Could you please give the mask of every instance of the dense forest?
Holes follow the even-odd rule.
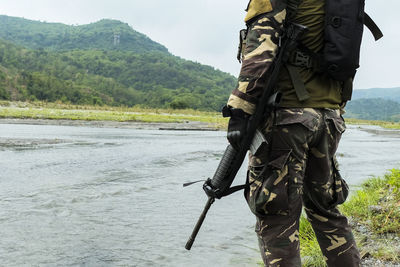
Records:
[[[72,50],[90,50],[94,49],[109,50],[132,51],[139,53],[143,52],[154,51],[168,52],[167,48],[153,41],[143,34],[137,32],[131,28],[128,24],[115,20],[104,19],[97,22],[85,25],[73,26],[57,23],[48,23],[0,15],[0,38],[30,49],[42,49],[59,51]]]
[[[137,32],[127,24],[116,20],[104,20],[86,25],[74,26],[57,23],[48,23],[0,15],[0,99],[28,101],[41,100],[52,102],[58,101],[75,104],[141,106],[161,108],[190,108],[206,110],[219,110],[226,101],[229,94],[235,85],[235,77],[210,67],[174,56],[164,46],[153,41],[145,35]],[[354,90],[353,100],[348,103],[346,116],[363,119],[400,121],[400,88],[383,89],[376,88],[365,90]]]
[[[0,53],[0,99],[11,100],[34,100],[57,101],[78,104],[116,105],[179,108],[191,108],[207,110],[218,110],[225,103],[230,92],[235,85],[235,78],[231,75],[197,63],[185,60],[170,54],[167,49],[132,29],[126,24],[118,21],[108,20],[81,26],[70,26],[54,23],[45,23],[4,16],[0,16],[0,23],[8,25],[0,29]]]

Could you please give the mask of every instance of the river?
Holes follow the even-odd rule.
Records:
[[[2,266],[235,266],[256,266],[260,260],[254,228],[255,219],[248,209],[241,193],[237,193],[214,203],[191,251],[185,251],[184,246],[206,202],[206,197],[201,188],[201,183],[183,189],[182,183],[211,177],[226,146],[225,133],[212,131],[165,131],[146,129],[16,124],[3,123],[0,127],[0,261]],[[382,175],[388,169],[400,166],[400,132],[372,126],[349,126],[342,139],[338,153],[342,174],[353,189],[369,176]],[[236,183],[244,182],[245,171],[242,167]]]

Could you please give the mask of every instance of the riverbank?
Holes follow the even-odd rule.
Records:
[[[197,121],[169,122],[152,122],[130,121],[121,121],[99,120],[94,120],[90,121],[86,120],[79,120],[57,119],[38,119],[16,118],[0,118],[0,124],[17,124],[40,125],[49,125],[72,126],[98,127],[103,128],[127,128],[134,129],[157,130],[177,130],[206,131],[216,131],[221,129],[217,126],[209,123]]]
[[[375,267],[379,267],[383,266],[388,267],[400,266],[400,170],[392,170],[382,178],[372,178],[363,183],[360,190],[356,191],[348,201],[340,207],[341,211],[348,217],[359,248],[362,261],[362,266]],[[303,217],[301,221],[300,232],[302,254],[304,255],[303,262],[303,266],[325,266],[324,261],[317,242],[310,225],[307,220]]]
[[[131,108],[123,107],[95,106],[84,106],[70,105],[59,103],[36,102],[32,103],[24,102],[12,102],[0,101],[0,118],[3,123],[50,125],[94,126],[99,127],[111,127],[126,128],[149,129],[174,130],[211,130],[226,129],[227,119],[222,117],[220,113],[191,110],[151,109],[135,107]]]
[[[219,112],[210,112],[187,109],[183,110],[163,109],[152,109],[135,107],[86,106],[74,105],[59,103],[35,102],[20,102],[0,101],[0,119],[6,119],[8,123],[22,123],[46,125],[75,125],[79,126],[84,125],[102,127],[118,127],[125,128],[186,130],[190,129],[197,130],[215,130],[226,129],[228,120],[227,118],[223,118]],[[374,125],[389,129],[400,129],[400,123],[396,123],[383,121],[370,121],[346,118],[346,123],[356,125]]]
[[[345,118],[345,120],[347,124],[360,125],[373,125],[378,126],[389,129],[400,129],[400,123],[396,122],[382,121],[364,120],[349,118]]]
[[[361,190],[357,191],[349,201],[342,206],[342,212],[351,218],[351,223],[355,231],[355,235],[361,252],[361,256],[365,259],[375,259],[381,262],[383,266],[400,266],[400,170],[393,169],[383,177],[377,178],[372,178],[363,183]]]

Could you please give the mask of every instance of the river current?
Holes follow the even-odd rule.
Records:
[[[211,266],[256,266],[260,260],[254,228],[255,219],[248,209],[241,192],[216,201],[211,208],[191,251],[185,251],[184,246],[207,200],[200,183],[183,189],[182,183],[211,177],[227,144],[224,132],[204,131],[169,131],[116,128],[13,124],[2,123],[0,127],[0,260],[1,266]],[[368,177],[381,175],[391,168],[400,167],[400,132],[371,126],[350,126],[343,136],[338,153],[342,176],[346,179],[353,189]],[[246,174],[243,167],[234,183],[243,183]]]

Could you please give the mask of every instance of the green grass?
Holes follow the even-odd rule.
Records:
[[[351,219],[367,229],[368,233],[362,233],[355,227],[354,232],[357,243],[362,255],[367,254],[376,259],[384,261],[391,261],[396,263],[400,263],[400,248],[393,244],[393,239],[400,236],[400,170],[393,169],[381,178],[372,178],[363,183],[360,190],[354,193],[351,198],[340,207],[341,211]],[[303,215],[300,222],[300,233],[301,251],[303,259],[303,266],[326,266],[315,236],[313,232],[310,224]],[[377,207],[381,210],[378,211],[370,207]]]
[[[361,190],[357,191],[355,195],[346,203],[342,207],[343,213],[354,218],[359,223],[366,225],[373,233],[378,234],[393,233],[400,236],[400,170],[393,169],[382,178],[372,178],[363,183]],[[376,207],[380,210],[374,209],[370,207]]]
[[[171,109],[151,109],[143,107],[122,107],[100,106],[78,105],[67,104],[59,102],[54,103],[37,101],[33,102],[13,102],[0,100],[0,118],[12,118],[47,119],[84,120],[91,121],[95,120],[114,121],[127,122],[125,121],[148,122],[163,122],[161,123],[175,122],[198,121],[208,123],[214,127],[220,129],[226,129],[227,125],[227,118],[222,118],[220,112],[213,112],[201,111],[190,109],[179,110]],[[350,124],[367,125],[377,125],[385,128],[400,129],[400,123],[381,121],[374,121],[346,118],[346,123]]]
[[[145,122],[176,123],[183,123],[189,121],[195,121],[207,123],[210,127],[217,128],[226,128],[227,118],[222,118],[221,113],[190,110],[154,109],[149,109],[138,107],[129,108],[125,107],[93,106],[81,106],[58,103],[36,102],[31,103],[23,102],[12,102],[0,101],[0,118],[40,119],[63,120],[109,121],[130,122]]]
[[[358,119],[346,118],[345,120],[347,124],[366,125],[373,125],[380,126],[384,128],[393,129],[400,129],[400,123],[398,122],[381,121],[375,120],[362,120]]]

